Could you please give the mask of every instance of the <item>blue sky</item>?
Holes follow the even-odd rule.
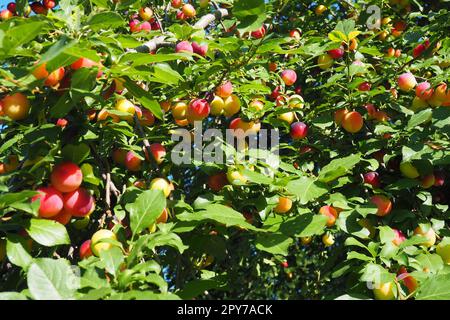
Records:
[[[7,5],[10,1],[8,0],[0,0],[0,7],[1,9],[5,9]]]
[[[10,2],[14,2],[14,0],[0,0],[0,8],[1,10],[6,9],[7,4]]]

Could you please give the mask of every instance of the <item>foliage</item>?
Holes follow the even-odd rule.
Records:
[[[399,90],[398,77],[405,72],[413,73],[418,82],[428,81],[434,88],[450,79],[450,14],[448,1],[320,1],[328,10],[318,13],[318,1],[274,0],[240,0],[196,1],[191,1],[197,12],[194,18],[179,19],[181,11],[170,6],[168,1],[60,0],[57,6],[43,14],[26,15],[28,2],[17,1],[17,15],[0,23],[0,93],[2,100],[0,139],[0,299],[249,299],[374,299],[372,285],[394,281],[397,299],[449,299],[449,267],[435,248],[450,237],[449,220],[450,110],[447,102],[414,106],[415,92]],[[203,120],[203,128],[217,128],[224,132],[234,118],[260,123],[263,129],[279,128],[279,167],[273,166],[265,155],[254,164],[243,160],[230,164],[214,164],[196,159],[185,165],[173,164],[170,152],[177,143],[170,136],[180,128],[194,129],[187,119],[174,119],[174,108],[181,100],[206,99],[210,104],[217,88],[228,79],[241,103],[239,112],[230,117],[210,115]],[[82,186],[95,197],[95,210],[85,218],[73,216],[67,224],[41,217],[38,201],[32,201],[38,187],[49,185],[54,165],[67,160],[79,165],[83,174]],[[79,247],[99,229],[111,229],[116,236],[99,244],[109,248],[82,260]],[[5,112],[5,98],[17,92],[26,95],[32,106],[24,119],[12,120]],[[363,115],[364,126],[354,134],[334,122],[335,112],[345,108]],[[227,183],[219,192],[209,186],[212,175],[240,169],[247,182],[242,184]],[[150,124],[113,106],[123,96],[156,119]],[[138,10],[147,6],[152,9],[151,31],[132,32],[129,21],[138,18]],[[304,139],[292,139],[289,124],[279,116],[289,112],[309,127]],[[52,86],[32,74],[44,62],[49,73],[64,67],[65,76]],[[142,164],[134,171],[113,159],[113,152],[120,149],[133,152]],[[207,46],[207,53],[176,52],[175,46],[182,41],[194,41]],[[366,24],[371,15],[366,9],[373,3],[381,8],[383,23],[371,31]],[[333,59],[330,67],[319,66],[318,57],[342,46],[343,58]],[[371,196],[384,195],[391,201],[392,210],[382,217]],[[154,178],[166,178],[171,184],[170,197],[149,187]],[[438,239],[427,247],[424,237],[414,233],[417,227],[432,228]],[[281,196],[292,199],[292,208],[284,214],[274,212]],[[318,212],[325,205],[338,210],[335,225]],[[411,290],[405,279],[396,274],[404,266],[419,285]],[[160,143],[168,152],[160,163],[148,147]],[[298,74],[294,85],[287,85],[280,73],[289,68]],[[399,168],[407,161],[419,172],[416,178],[407,177]],[[291,109],[287,102],[293,95],[302,95],[305,104],[300,108]],[[363,174],[376,171],[382,181],[377,185],[365,183]],[[92,67],[76,68],[72,65],[82,57],[94,61]],[[333,236],[336,242],[328,246],[321,241],[323,235]],[[415,56],[417,45],[428,43],[422,54]],[[164,208],[169,212],[168,221],[158,221]],[[253,100],[263,101],[263,109],[253,108]],[[398,57],[387,53],[390,48],[402,50]],[[365,81],[371,85],[369,91],[360,89]],[[404,22],[407,30],[400,30],[398,22]],[[264,23],[263,38],[257,35]],[[406,238],[397,243],[399,232]],[[433,183],[427,185],[425,179],[432,177]],[[290,31],[299,30],[300,38]],[[376,106],[373,114],[368,104]]]

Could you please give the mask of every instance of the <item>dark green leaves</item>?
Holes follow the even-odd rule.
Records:
[[[57,222],[52,220],[40,219],[31,219],[30,224],[27,230],[30,236],[37,242],[44,246],[53,246],[65,244],[70,244],[70,240],[65,227],[61,224]]]
[[[328,187],[324,183],[319,181],[315,178],[303,176],[299,179],[291,181],[286,186],[289,192],[295,195],[299,200],[301,204],[306,204],[324,195],[328,192]]]
[[[117,13],[113,12],[102,12],[94,15],[88,20],[87,24],[90,28],[94,30],[107,29],[113,29],[124,25],[124,21],[122,17]]]
[[[242,32],[253,31],[261,27],[266,19],[265,4],[265,0],[238,0],[234,2],[233,11],[232,9],[233,14],[239,21],[238,29]]]
[[[166,205],[166,200],[162,192],[158,190],[148,190],[141,193],[136,199],[133,203],[126,205],[126,209],[130,212],[130,222],[131,229],[135,235],[154,224],[157,219],[163,211]]]
[[[62,300],[73,299],[76,291],[79,286],[79,279],[74,273],[68,261],[64,259],[59,259],[57,260],[46,258],[36,259],[31,265],[28,271],[27,282],[30,293],[33,298],[37,300]]]

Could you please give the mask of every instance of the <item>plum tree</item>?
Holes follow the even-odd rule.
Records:
[[[446,1],[374,0],[369,4],[382,8],[382,17],[369,16],[367,1],[234,0],[230,1],[68,1],[13,1],[1,8],[0,153],[0,259],[2,297],[45,298],[53,291],[37,289],[53,286],[63,298],[201,299],[329,299],[351,297],[404,300],[408,299],[447,298],[450,287],[444,276],[449,262],[448,174],[449,164],[448,120],[450,116],[448,6]],[[72,269],[74,277],[32,277],[34,267],[60,274]],[[76,279],[83,285],[74,287],[70,281]],[[9,254],[3,254],[6,241]]]

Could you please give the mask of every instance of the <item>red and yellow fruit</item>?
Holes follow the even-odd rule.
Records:
[[[109,242],[105,242],[104,240],[112,240],[117,241],[117,238],[115,234],[110,230],[105,229],[101,229],[94,233],[91,239],[91,248],[92,252],[95,256],[99,256],[101,251],[107,251],[111,249],[114,245],[113,244]]]
[[[24,94],[20,93],[13,93],[15,94],[8,95],[1,101],[3,113],[11,119],[14,120],[21,120],[25,119],[28,115],[30,107],[30,102]]]
[[[64,210],[66,211],[75,217],[84,217],[90,215],[94,211],[95,207],[95,200],[89,191],[81,187],[74,191],[67,193],[63,194]]]
[[[362,128],[364,123],[363,119],[360,113],[356,111],[352,111],[345,114],[342,120],[342,126],[347,132],[351,133],[355,133],[359,132]]]
[[[171,187],[168,181],[163,178],[155,178],[151,181],[150,186],[150,190],[161,190],[166,198],[170,195],[171,191]]]
[[[40,217],[45,218],[50,218],[55,216],[59,214],[63,208],[64,203],[62,193],[53,187],[49,186],[47,187],[41,187],[36,190],[39,194],[34,196],[31,200],[32,202],[40,200],[40,204],[38,212]]]
[[[83,175],[81,169],[75,163],[69,162],[61,162],[54,167],[51,174],[50,179],[53,187],[55,187],[59,192],[65,193],[74,191],[79,188],[81,184],[83,179]]]
[[[382,217],[387,215],[391,212],[392,208],[392,202],[386,196],[382,195],[375,195],[371,197],[371,202],[375,204],[377,206],[377,210],[376,215]]]
[[[328,218],[326,224],[328,227],[332,227],[336,222],[337,216],[338,218],[338,213],[336,209],[334,207],[326,205],[327,206],[322,206],[319,211],[319,215],[320,214]]]
[[[292,207],[292,201],[290,198],[286,197],[279,197],[278,202],[275,208],[274,209],[275,212],[281,214],[287,213]]]

